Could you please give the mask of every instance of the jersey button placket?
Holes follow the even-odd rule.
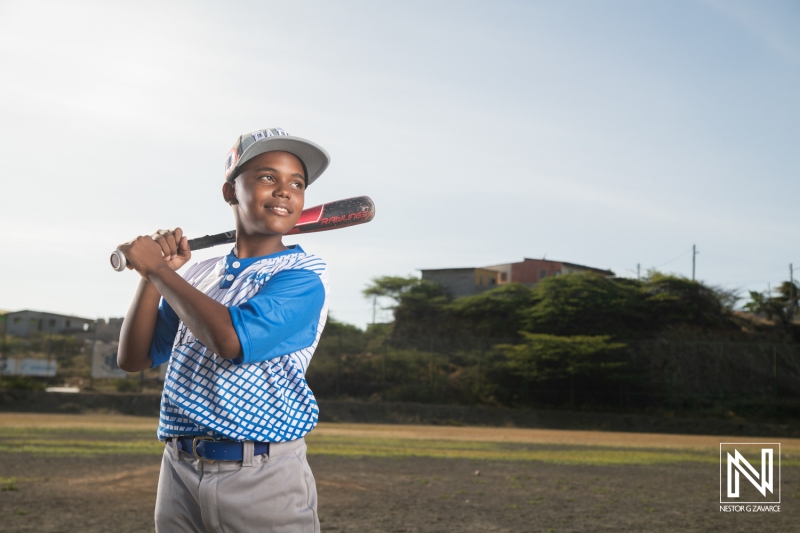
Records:
[[[220,285],[220,288],[230,288],[232,284],[239,272],[242,266],[240,260],[234,260],[227,264],[227,265],[223,279]]]
[[[226,270],[219,288],[230,288],[232,284],[232,283],[235,279],[235,274],[231,273],[230,270]]]

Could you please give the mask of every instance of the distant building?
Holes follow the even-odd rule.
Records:
[[[513,282],[531,285],[535,284],[547,277],[580,272],[593,272],[603,276],[610,277],[616,276],[613,271],[553,260],[526,258],[521,262],[483,267],[501,273],[501,283]]]
[[[10,335],[24,338],[32,334],[45,334],[74,335],[80,339],[89,340],[95,339],[103,341],[115,341],[119,339],[123,318],[110,318],[107,322],[102,319],[95,320],[71,315],[63,315],[54,313],[26,310],[13,312],[8,312],[5,316],[5,332]]]
[[[454,268],[448,269],[422,270],[422,279],[433,281],[445,287],[454,297],[475,294],[487,289],[495,287],[500,284],[500,277],[501,273],[495,270],[486,268]]]
[[[423,279],[435,282],[443,286],[455,297],[477,294],[500,285],[513,282],[533,286],[544,278],[566,274],[582,272],[593,272],[608,277],[615,277],[613,271],[559,261],[526,258],[520,262],[481,267],[440,269],[427,269],[421,270]]]
[[[83,333],[89,331],[94,325],[95,320],[74,316],[28,310],[6,313],[6,332],[17,337],[26,337],[34,333],[47,333],[68,334]]]
[[[83,338],[94,339],[107,342],[119,340],[123,319],[124,318],[109,318],[107,322],[103,319],[98,319],[97,322],[96,332],[92,331]]]

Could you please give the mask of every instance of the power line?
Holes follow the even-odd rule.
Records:
[[[671,263],[685,256],[690,253],[694,251],[694,245],[693,247],[688,249],[684,252],[670,260],[663,263],[657,266],[656,268],[659,268],[666,265]]]

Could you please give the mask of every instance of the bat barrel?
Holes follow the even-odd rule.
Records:
[[[375,214],[375,205],[369,197],[363,196],[328,203],[304,210],[296,226],[285,235],[318,232],[358,225],[371,221]],[[188,240],[189,250],[198,250],[236,241],[236,231],[234,230],[214,235],[208,235]],[[123,253],[118,249],[113,251],[110,258],[112,268],[119,272],[125,270],[128,262]]]

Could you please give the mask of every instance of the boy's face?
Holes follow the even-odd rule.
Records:
[[[285,234],[295,226],[303,210],[305,186],[304,170],[299,158],[287,152],[275,151],[262,154],[247,162],[233,182],[225,182],[223,189],[223,194],[226,201],[234,206],[234,212],[237,219],[237,228],[249,234]]]

